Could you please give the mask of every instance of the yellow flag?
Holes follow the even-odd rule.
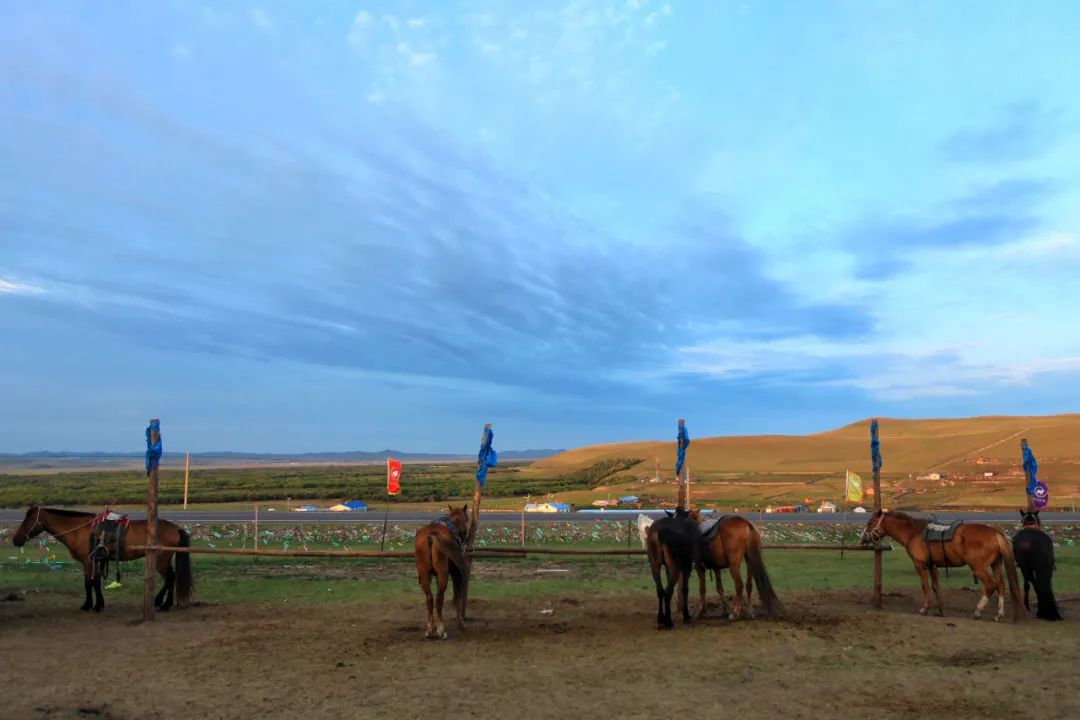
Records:
[[[863,500],[863,491],[862,480],[860,476],[847,470],[846,477],[846,490],[847,500],[854,503],[861,503]]]

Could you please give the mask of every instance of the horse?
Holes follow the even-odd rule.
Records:
[[[1037,618],[1053,621],[1063,620],[1056,602],[1052,588],[1052,578],[1055,565],[1053,541],[1041,528],[1038,511],[1028,512],[1021,510],[1023,528],[1015,534],[1012,543],[1013,553],[1024,579],[1023,599],[1025,608],[1030,612],[1029,597],[1030,590],[1033,585],[1037,599]]]
[[[459,508],[449,507],[449,514],[417,530],[414,541],[414,551],[418,580],[426,596],[427,623],[425,635],[427,639],[446,639],[447,635],[443,621],[442,614],[448,579],[453,583],[453,600],[458,628],[464,630],[463,588],[468,570],[464,550],[469,526],[468,505]],[[437,581],[437,594],[433,597],[431,586],[432,575]]]
[[[685,509],[679,508],[673,513],[667,511],[667,517],[661,518],[652,523],[647,530],[646,548],[658,599],[657,627],[670,629],[675,626],[671,616],[671,600],[677,582],[680,590],[679,603],[684,623],[691,623],[688,602],[688,584],[691,571],[698,563],[699,532],[697,523],[692,520]],[[666,568],[668,583],[665,589],[661,581],[661,567]]]
[[[754,613],[751,598],[755,581],[767,616],[776,618],[782,614],[783,608],[773,588],[764,564],[760,534],[751,522],[740,516],[722,516],[702,534],[699,553],[700,561],[697,567],[701,602],[698,617],[703,617],[707,608],[705,572],[708,568],[714,571],[717,592],[720,596],[723,611],[732,621],[741,616],[743,608],[742,601],[743,583],[740,570],[745,557],[748,569],[746,588],[746,615],[753,619]],[[722,585],[721,572],[725,567],[730,571],[735,588],[732,608],[729,612]],[[706,526],[699,510],[694,508],[689,515],[704,531]]]
[[[1024,617],[1012,548],[1003,532],[989,525],[974,523],[962,523],[949,541],[927,543],[923,535],[929,521],[915,518],[902,511],[877,510],[869,519],[861,538],[861,544],[877,543],[887,535],[904,546],[920,577],[924,601],[918,613],[926,616],[930,606],[928,575],[938,604],[938,615],[944,616],[944,606],[939,588],[938,567],[968,566],[977,580],[983,582],[984,592],[976,607],[974,618],[978,621],[994,592],[998,594],[999,606],[995,621],[1001,622],[1005,615],[1005,598],[1002,565],[1004,565],[1012,598],[1014,623]]]
[[[20,547],[41,533],[46,532],[65,545],[74,560],[83,565],[85,598],[80,610],[100,612],[104,609],[102,579],[107,561],[93,552],[92,544],[96,546],[94,533],[104,516],[81,511],[42,507],[31,503],[22,523],[12,538],[13,545]],[[167,612],[173,605],[182,606],[188,604],[193,594],[194,584],[189,553],[161,552],[156,554],[156,570],[164,578],[164,585],[155,598],[155,608]],[[143,558],[146,551],[131,549],[135,546],[150,544],[146,520],[136,520],[127,525],[123,542],[117,550],[117,559],[121,561]],[[167,520],[158,520],[158,542],[162,546],[190,547],[190,536],[184,529]],[[174,571],[172,560],[176,556]]]

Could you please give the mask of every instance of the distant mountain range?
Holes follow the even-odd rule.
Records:
[[[191,467],[282,465],[363,464],[381,462],[390,457],[409,462],[466,462],[475,460],[475,454],[417,453],[388,449],[380,451],[353,451],[291,454],[283,453],[204,452],[191,454]],[[143,464],[145,455],[140,453],[75,452],[38,451],[18,454],[0,453],[0,472],[24,470],[65,470],[119,468]],[[531,461],[555,455],[564,451],[545,449],[499,451],[500,460]],[[162,459],[162,467],[182,468],[185,461],[185,453],[165,452]]]

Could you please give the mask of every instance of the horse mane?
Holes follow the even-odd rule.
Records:
[[[921,529],[925,528],[929,521],[927,519],[917,518],[901,510],[887,511],[890,516],[910,522],[916,529]]]
[[[48,507],[42,507],[41,510],[57,515],[69,517],[92,517],[97,513],[82,511]]]

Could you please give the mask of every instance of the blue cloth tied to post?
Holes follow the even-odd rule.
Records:
[[[1037,477],[1038,463],[1029,446],[1026,445],[1022,447],[1023,463],[1023,469],[1028,475],[1028,484],[1026,490],[1027,495],[1033,495],[1038,482]]]
[[[485,427],[482,443],[478,455],[476,478],[481,487],[485,486],[488,469],[497,466],[497,452],[492,448],[493,434],[491,429]]]
[[[675,471],[676,479],[680,476],[685,462],[686,450],[690,444],[690,440],[686,428],[685,424],[680,424],[678,428],[677,443],[677,458]]]
[[[871,439],[872,467],[873,472],[879,472],[882,466],[882,459],[880,451],[880,442],[878,434],[879,428],[877,419],[871,421],[870,429]]]
[[[146,439],[147,447],[145,461],[147,475],[149,475],[153,466],[157,466],[162,455],[162,446],[160,430],[160,424],[157,420],[149,424],[146,430]],[[157,431],[158,435],[158,441],[152,442],[151,437],[152,431]]]

